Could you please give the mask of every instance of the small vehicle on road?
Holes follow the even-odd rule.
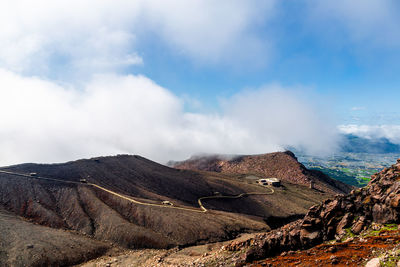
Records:
[[[35,172],[31,172],[30,174],[29,172],[29,176],[33,177],[37,177],[39,175]]]
[[[86,179],[80,179],[79,181],[82,183],[88,183]]]
[[[164,205],[168,205],[173,206],[173,203],[169,201],[162,201],[163,206]]]

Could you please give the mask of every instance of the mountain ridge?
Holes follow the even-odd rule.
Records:
[[[353,188],[341,182],[333,179],[319,171],[307,169],[303,164],[299,163],[294,154],[290,151],[253,155],[239,155],[235,156],[217,155],[194,156],[187,160],[179,162],[169,162],[175,168],[187,170],[195,170],[215,172],[229,174],[252,174],[264,177],[274,177],[296,184],[308,186],[312,183],[315,189],[335,194],[340,193],[347,193]]]
[[[384,154],[387,153],[400,153],[400,145],[394,143],[387,138],[383,137],[379,138],[366,138],[362,137],[352,134],[345,134],[347,135],[342,135],[342,139],[339,145],[341,152],[359,153]]]

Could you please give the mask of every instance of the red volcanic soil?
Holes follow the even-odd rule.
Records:
[[[319,171],[309,170],[302,164],[298,162],[296,157],[291,151],[281,152],[257,155],[236,156],[230,159],[226,159],[226,156],[195,156],[187,160],[180,162],[175,162],[171,164],[174,168],[192,170],[210,171],[228,174],[251,174],[264,177],[274,177],[296,184],[309,186],[312,181],[316,189],[333,194],[350,192],[352,187],[339,181],[333,179]]]
[[[328,266],[332,265],[337,266],[363,266],[367,260],[381,254],[394,248],[398,248],[398,244],[400,243],[400,230],[394,231],[383,231],[377,236],[357,237],[350,241],[341,243],[331,244],[323,244],[304,251],[291,251],[280,256],[248,264],[250,266],[298,266],[311,267]]]

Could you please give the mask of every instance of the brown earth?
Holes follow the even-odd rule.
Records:
[[[331,195],[299,185],[284,182],[282,187],[275,189],[275,193],[271,195],[248,196],[241,199],[207,200],[203,203],[209,211],[204,213],[161,207],[152,207],[136,204],[83,183],[68,183],[0,173],[0,208],[19,216],[24,229],[20,232],[29,233],[37,228],[48,229],[45,239],[65,240],[66,247],[73,238],[67,235],[61,237],[53,232],[73,233],[91,241],[82,241],[82,245],[74,246],[78,251],[72,251],[76,258],[64,252],[69,248],[61,246],[50,253],[35,252],[38,264],[44,262],[49,265],[83,262],[102,253],[112,246],[128,248],[166,248],[199,244],[231,239],[240,233],[269,230],[270,226],[276,227],[304,215],[309,207],[327,198]],[[175,207],[186,207],[198,210],[197,198],[218,193],[225,195],[235,195],[247,192],[266,192],[267,188],[260,186],[237,175],[179,170],[167,167],[138,156],[121,155],[113,157],[104,157],[58,164],[25,164],[0,168],[4,171],[28,174],[34,172],[39,176],[77,182],[84,177],[90,182],[142,202],[151,203],[160,203],[164,200],[171,201]],[[21,264],[32,265],[27,250],[17,250],[11,246],[3,246],[0,250],[0,263],[12,262],[13,255],[21,260]],[[0,235],[5,234],[10,222],[6,220],[0,220]],[[41,240],[39,235],[30,241],[35,245]],[[54,245],[50,241],[44,251]],[[85,247],[83,243],[90,244],[94,244]],[[18,235],[14,232],[10,235]]]
[[[194,156],[187,160],[180,162],[170,162],[170,165],[179,169],[209,171],[230,174],[251,174],[263,177],[274,177],[296,184],[308,186],[313,182],[315,188],[323,192],[327,192],[333,194],[350,192],[352,187],[339,181],[333,179],[319,171],[312,170],[308,170],[305,166],[298,162],[296,157],[291,151],[279,152],[257,155],[231,156],[227,160],[227,156],[220,155],[206,156]]]
[[[302,251],[291,251],[287,253],[283,253],[283,255],[248,264],[248,266],[298,266],[303,267],[336,266],[340,267],[349,266],[364,266],[369,259],[380,256],[386,252],[394,249],[398,250],[400,242],[400,230],[395,230],[393,231],[382,231],[376,236],[371,236],[348,238],[351,240],[344,242],[340,242],[332,244],[322,244],[310,249]],[[392,262],[393,265],[398,261],[398,254],[396,260]]]
[[[51,266],[70,265],[74,264],[97,257],[105,253],[111,246],[104,242],[97,241],[73,232],[46,227],[30,223],[11,213],[0,209],[0,260],[1,266]]]

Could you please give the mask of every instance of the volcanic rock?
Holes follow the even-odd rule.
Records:
[[[361,216],[354,224],[351,228],[351,231],[355,234],[359,234],[362,230],[365,224],[365,216]]]

